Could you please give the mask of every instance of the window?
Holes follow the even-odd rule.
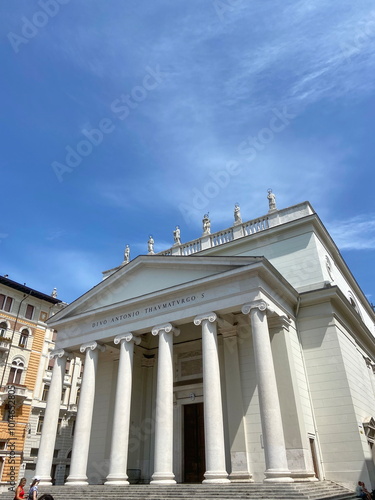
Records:
[[[25,318],[28,319],[32,319],[33,317],[35,307],[29,304],[26,307]]]
[[[49,361],[47,369],[51,371],[53,370],[53,367],[55,362],[55,358],[51,358],[53,359],[49,359]]]
[[[12,307],[13,299],[10,297],[0,294],[0,309],[1,309],[7,312],[10,312]]]
[[[47,398],[50,386],[49,384],[44,384],[42,395],[42,401],[47,401]]]
[[[66,391],[66,387],[63,387],[61,397],[61,404],[64,404],[64,402]]]
[[[23,329],[21,332],[19,342],[19,346],[25,348],[27,345],[28,338],[29,336],[29,332],[27,329]]]
[[[5,336],[5,335],[7,331],[8,326],[6,322],[4,321],[0,323],[0,336]]]
[[[44,420],[44,416],[40,416],[38,420],[36,433],[39,434],[43,431],[42,430]]]
[[[30,457],[37,457],[38,455],[38,453],[39,449],[37,448],[31,448],[30,453]]]
[[[15,359],[12,363],[8,379],[8,384],[19,384],[21,383],[21,379],[24,368],[24,364],[22,360],[20,359]]]
[[[65,373],[68,374],[69,374],[70,366],[71,362],[72,361],[68,358],[66,362],[65,369]]]

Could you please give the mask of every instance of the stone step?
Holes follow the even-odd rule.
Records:
[[[286,484],[268,483],[233,483],[220,485],[216,484],[211,485],[199,484],[152,485],[106,486],[102,485],[81,487],[75,486],[56,486],[39,488],[39,496],[43,493],[51,493],[55,500],[65,500],[70,497],[76,500],[185,500],[208,500],[212,499],[225,500],[355,500],[355,494],[339,485],[328,481],[312,483],[290,483]],[[15,496],[13,492],[6,492],[0,495],[0,500],[11,499]]]

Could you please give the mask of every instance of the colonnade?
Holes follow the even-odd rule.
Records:
[[[267,320],[267,304],[263,301],[255,301],[242,307],[242,313],[250,316],[253,341],[266,466],[265,481],[280,482],[293,481],[288,467],[280,409]],[[217,332],[217,316],[213,311],[194,318],[194,324],[202,329],[204,416],[206,463],[205,483],[230,483],[226,469],[224,431]],[[176,483],[173,471],[173,337],[179,335],[179,330],[169,323],[153,327],[151,335],[158,336],[158,359],[154,457],[154,470],[151,480],[151,484],[172,484]],[[113,427],[109,469],[105,484],[110,485],[130,484],[126,475],[129,435],[133,358],[134,344],[140,344],[140,337],[129,332],[115,337],[114,343],[120,346],[117,389],[113,418]],[[80,350],[86,356],[72,452],[70,472],[66,485],[88,485],[86,475],[95,391],[95,383],[99,352],[106,349],[97,342],[81,345]],[[53,369],[35,475],[41,477],[41,484],[51,485],[50,475],[61,399],[66,352],[60,349],[51,352],[50,357],[57,358]]]

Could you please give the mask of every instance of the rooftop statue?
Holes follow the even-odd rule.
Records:
[[[234,209],[234,224],[237,225],[242,223],[242,220],[240,212],[240,207],[238,203],[236,203]]]
[[[130,259],[130,249],[129,245],[126,245],[126,247],[124,253],[124,261],[125,263],[129,263]]]
[[[174,241],[174,245],[179,245],[181,244],[180,235],[180,230],[179,226],[176,226],[175,230],[173,231]]]
[[[150,254],[154,254],[154,240],[152,236],[152,235],[149,236],[148,245],[148,253]]]
[[[54,288],[51,294],[51,297],[56,298],[57,298],[57,288]]]
[[[211,232],[211,228],[210,230],[211,223],[209,217],[209,213],[205,214],[203,220],[202,219],[203,227],[203,235],[209,235]]]
[[[277,210],[276,203],[276,198],[275,194],[272,191],[272,189],[268,189],[268,195],[267,197],[269,201],[269,212]]]

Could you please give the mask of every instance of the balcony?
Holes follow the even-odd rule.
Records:
[[[10,347],[11,341],[11,339],[1,336],[0,337],[0,352],[8,352]]]
[[[30,392],[25,385],[18,384],[14,383],[9,383],[0,388],[0,400],[2,404],[12,399],[14,403],[17,407],[18,406],[23,403],[24,400],[31,396]],[[14,395],[14,400],[13,398]]]

